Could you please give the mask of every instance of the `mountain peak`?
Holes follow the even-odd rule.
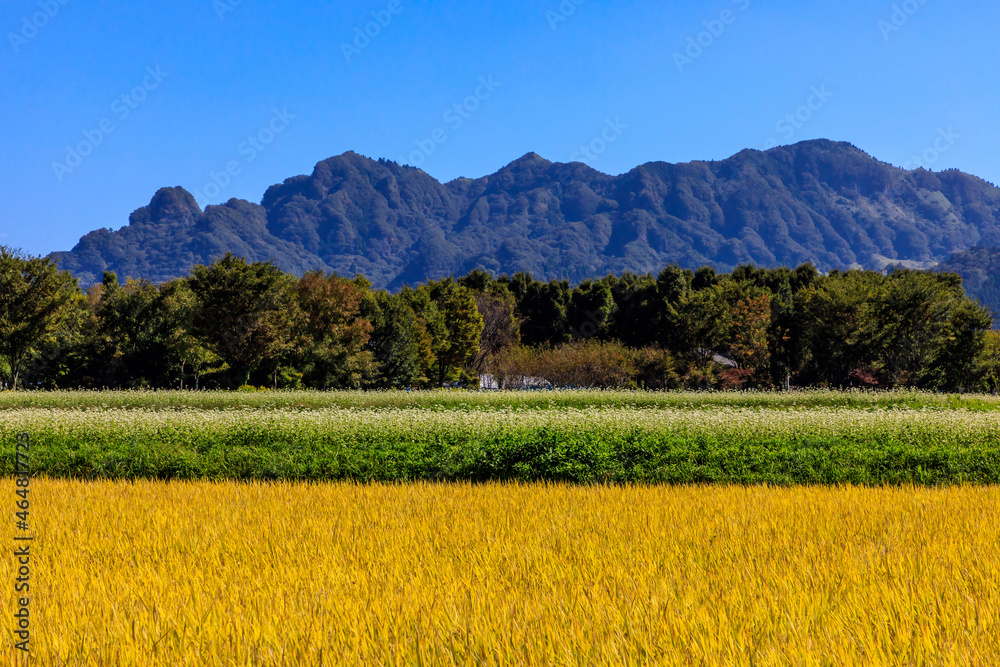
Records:
[[[201,215],[202,211],[195,198],[181,186],[162,188],[156,192],[147,206],[139,209],[131,215],[130,222],[155,222],[163,220],[190,220]]]
[[[329,159],[340,159],[355,162],[360,162],[364,163],[377,162],[373,159],[358,153],[352,150],[348,150],[340,155]]]
[[[553,163],[534,152],[529,152],[506,166],[505,169],[516,168],[521,169],[531,167],[544,167],[551,166]]]
[[[315,267],[347,275],[361,272],[377,287],[390,287],[466,272],[480,266],[494,273],[530,272],[537,277],[579,281],[609,273],[656,272],[672,262],[690,268],[708,265],[725,272],[740,264],[796,266],[811,260],[822,271],[859,265],[877,270],[888,261],[935,262],[987,239],[1000,238],[1000,189],[964,175],[908,172],[879,161],[847,142],[811,140],[763,151],[745,150],[727,159],[676,164],[651,162],[618,176],[603,174],[582,163],[553,163],[531,151],[491,175],[442,184],[426,173],[349,151],[318,163],[311,175],[294,176],[268,189],[259,205],[210,206],[202,213],[189,193],[180,188],[164,188],[119,231],[90,235],[71,252],[57,254],[60,265],[84,279],[107,270],[158,281],[188,274],[191,267],[229,251],[254,259],[274,259],[277,265],[293,273]]]

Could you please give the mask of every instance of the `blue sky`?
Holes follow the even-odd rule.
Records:
[[[162,186],[182,185],[205,203],[221,203],[233,197],[259,202],[267,186],[310,170],[317,161],[348,151],[415,164],[440,180],[487,175],[531,150],[553,161],[583,160],[605,173],[620,174],[643,162],[722,159],[742,150],[820,137],[848,141],[891,164],[960,169],[1000,183],[1000,90],[997,83],[1000,4],[983,0],[846,0],[818,3],[784,0],[709,0],[699,3],[637,0],[511,0],[470,3],[426,0],[360,0],[298,3],[257,0],[177,0],[160,4],[110,0],[4,0],[0,5],[0,242],[36,254],[69,249],[90,229],[119,227]]]

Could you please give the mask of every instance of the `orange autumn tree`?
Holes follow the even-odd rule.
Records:
[[[359,315],[361,304],[369,285],[365,282],[314,271],[297,280],[293,289],[294,297],[295,365],[303,372],[303,379],[312,385],[324,388],[349,388],[361,386],[375,374],[377,367],[373,354],[367,347],[373,324]]]
[[[748,381],[752,379],[758,383],[766,379],[766,372],[770,364],[770,352],[768,336],[772,313],[771,304],[772,297],[768,292],[754,296],[747,294],[734,301],[729,311],[728,324],[729,351],[739,370],[746,371],[744,380]]]

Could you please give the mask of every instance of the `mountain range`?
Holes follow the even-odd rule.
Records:
[[[877,160],[849,143],[817,140],[761,151],[745,150],[723,161],[644,164],[615,177],[580,163],[553,163],[531,152],[489,176],[441,183],[422,170],[349,152],[318,163],[310,175],[295,176],[268,188],[259,204],[237,199],[201,209],[191,194],[179,186],[161,189],[118,230],[102,229],[86,234],[71,251],[52,253],[62,268],[70,270],[84,287],[100,280],[104,271],[160,282],[188,274],[192,267],[231,252],[255,261],[270,260],[295,275],[315,268],[350,276],[362,273],[377,287],[391,288],[482,268],[495,274],[528,271],[536,278],[578,281],[611,273],[656,271],[673,262],[690,269],[709,264],[724,272],[744,263],[768,266],[814,263],[820,270],[860,268],[882,269],[892,264],[925,269],[976,246],[1000,246],[1000,188],[962,171],[904,170]]]

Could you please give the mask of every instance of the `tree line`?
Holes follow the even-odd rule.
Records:
[[[314,272],[295,278],[269,263],[249,263],[231,253],[181,279],[159,284],[105,274],[102,282],[82,291],[73,277],[51,260],[0,247],[0,372],[7,388],[235,388],[245,386],[316,389],[434,387],[451,384],[500,388],[559,386],[731,389],[794,386],[865,387],[996,391],[1000,382],[1000,337],[991,328],[994,314],[967,297],[959,277],[949,273],[845,271],[821,275],[812,265],[773,269],[742,266],[727,274],[668,266],[657,275],[625,273],[571,285],[568,281],[539,282],[526,273],[495,277],[479,269],[461,277],[430,281],[392,293],[374,289],[362,275],[350,278]]]

